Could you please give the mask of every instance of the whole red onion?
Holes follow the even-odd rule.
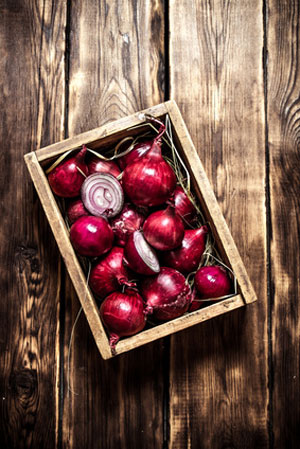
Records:
[[[192,225],[195,220],[197,212],[194,206],[184,191],[182,187],[178,186],[175,189],[173,199],[175,207],[175,211],[182,219],[184,223],[185,224]]]
[[[124,247],[130,235],[135,231],[140,229],[145,219],[145,214],[140,211],[135,207],[128,203],[124,205],[124,206],[120,214],[111,220],[111,224],[115,237],[115,244]]]
[[[95,155],[94,155],[89,158],[87,166],[88,166],[88,170],[89,174],[98,173],[108,173],[116,177],[122,172],[116,163],[112,161],[107,161],[103,160]]]
[[[154,250],[148,244],[145,239],[143,235],[140,231],[134,231],[129,237],[124,249],[124,259],[129,268],[137,273],[147,275],[152,275],[157,273],[160,271],[160,267],[159,262]]]
[[[73,223],[82,216],[86,216],[90,214],[89,213],[85,208],[83,203],[81,199],[77,199],[70,201],[70,202],[67,208],[67,216],[71,225]]]
[[[146,313],[152,313],[157,320],[164,321],[178,317],[184,314],[188,309],[191,299],[191,290],[183,275],[177,271],[171,268],[163,267],[158,275],[154,277],[148,278],[142,281],[141,293],[146,303]]]
[[[122,170],[124,170],[126,166],[133,162],[134,162],[141,158],[145,156],[150,149],[153,143],[153,139],[149,141],[139,142],[135,144],[132,150],[127,154],[118,159],[118,162]]]
[[[217,266],[206,266],[200,268],[197,272],[194,280],[197,291],[200,297],[204,299],[209,298],[216,298],[224,296],[229,294],[231,290],[231,281],[226,271],[223,267]]]
[[[50,172],[48,176],[48,180],[50,185],[52,189],[55,194],[61,197],[77,197],[80,193],[81,185],[83,184],[85,177],[81,172],[83,172],[86,176],[88,173],[88,169],[84,161],[86,153],[86,148],[84,144],[83,147],[79,153],[75,156],[63,161]]]
[[[110,252],[99,260],[93,267],[90,274],[89,283],[93,291],[98,295],[103,298],[115,291],[120,290],[124,285],[134,287],[137,285],[128,281],[128,272],[123,263],[123,259],[124,249],[119,247],[113,247]]]
[[[177,247],[181,244],[184,234],[184,226],[180,217],[176,214],[174,209],[172,206],[168,206],[166,210],[160,210],[153,213],[147,218],[143,226],[143,232],[146,239],[153,247],[159,250],[170,250]]]
[[[176,185],[176,177],[174,172],[168,163],[163,158],[161,152],[161,136],[164,131],[164,129],[154,140],[150,150],[148,151],[146,156],[128,165],[123,172],[122,181],[122,185],[127,195],[134,204],[144,206],[154,206],[162,204],[168,199],[174,190]]]
[[[181,245],[177,248],[171,251],[165,252],[162,256],[162,260],[164,265],[171,267],[179,271],[184,274],[187,274],[197,269],[200,263],[202,255],[205,249],[206,237],[208,231],[208,227],[204,225],[200,228],[193,230],[185,230],[183,239]]]
[[[144,305],[141,296],[134,290],[127,288],[124,293],[119,292],[115,292],[109,295],[103,302],[100,308],[100,315],[104,324],[108,330],[110,335],[110,345],[113,350],[117,342],[119,341],[120,337],[133,335],[144,329],[146,322],[146,318],[144,312]]]
[[[70,235],[71,242],[74,248],[80,255],[92,257],[100,256],[111,249],[113,242],[113,232],[107,221],[103,217],[86,216],[82,216],[71,226]]]

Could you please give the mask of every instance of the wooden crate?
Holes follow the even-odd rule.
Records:
[[[24,157],[29,171],[63,258],[102,357],[107,359],[140,346],[184,329],[257,300],[256,296],[234,242],[218,205],[214,194],[176,103],[171,100],[156,106],[105,125],[101,127],[27,154]],[[43,167],[63,153],[69,150],[78,149],[84,144],[93,149],[110,145],[119,141],[128,134],[127,128],[141,124],[144,120],[142,113],[148,114],[158,118],[162,118],[169,114],[172,126],[173,138],[178,151],[185,162],[190,172],[193,190],[197,197],[205,217],[209,223],[219,252],[227,265],[231,267],[236,276],[238,293],[234,296],[193,312],[141,332],[134,336],[121,339],[116,346],[116,350],[113,355],[109,345],[109,341],[98,312],[98,308],[92,293],[86,285],[86,278],[69,238],[69,233],[53,193],[50,187]],[[135,134],[140,134],[141,130],[137,129]]]

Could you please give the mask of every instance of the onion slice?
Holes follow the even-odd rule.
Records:
[[[81,190],[81,196],[85,207],[92,215],[99,216],[114,217],[120,212],[123,206],[124,198],[122,187],[117,179],[112,175],[108,173],[95,173],[88,176],[83,183]]]
[[[137,273],[147,275],[152,275],[156,274],[160,271],[160,267],[159,262],[154,250],[150,246],[146,241],[143,235],[140,231],[135,231],[129,238],[125,247],[124,254],[124,260],[131,269]]]

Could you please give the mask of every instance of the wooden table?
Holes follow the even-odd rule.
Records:
[[[99,448],[103,449],[204,448],[299,448],[299,313],[299,152],[300,133],[299,86],[299,2],[290,0],[195,1],[191,0],[97,1],[1,0],[0,42],[1,72],[0,86],[1,98],[1,307],[0,321],[1,363],[1,448]],[[23,161],[24,153],[87,130],[170,98],[177,100],[259,298],[257,303],[107,361],[101,359],[84,316],[80,317],[75,330],[70,359],[70,392],[68,388],[68,344],[79,305]]]

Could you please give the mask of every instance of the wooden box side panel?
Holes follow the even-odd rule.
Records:
[[[104,360],[112,356],[107,337],[99,315],[95,301],[89,289],[86,284],[86,278],[82,270],[76,255],[69,239],[69,234],[54,197],[44,172],[39,163],[34,152],[28,154],[24,157],[29,171],[39,197],[55,238],[78,296],[100,352]]]
[[[224,250],[222,256],[227,259],[235,274],[239,288],[243,296],[245,303],[250,303],[257,300],[254,290],[231,234],[218,204],[215,196],[202,164],[197,153],[185,124],[180,112],[174,101],[166,104],[167,109],[177,137],[189,163],[189,168],[194,178],[199,189],[200,195],[199,199],[205,215],[209,220],[215,238]]]

